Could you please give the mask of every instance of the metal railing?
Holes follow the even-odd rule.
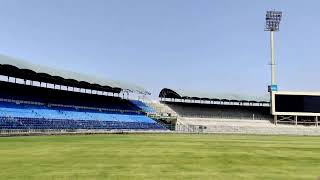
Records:
[[[271,120],[272,118],[271,114],[270,116],[265,115],[267,116],[253,114],[251,115],[236,115],[232,116],[226,115],[210,115],[192,114],[181,114],[178,116],[185,118],[207,118],[224,119],[235,119],[256,120]]]

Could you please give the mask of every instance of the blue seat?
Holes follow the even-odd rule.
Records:
[[[155,113],[156,111],[154,109],[143,102],[138,100],[130,100],[130,102],[139,108],[143,111],[147,113]]]
[[[0,129],[22,129],[26,130],[35,129],[56,129],[101,129],[110,130],[114,129],[139,130],[158,130],[165,129],[153,120],[143,115],[117,112],[113,111],[105,111],[101,112],[96,110],[78,110],[70,108],[51,107],[36,105],[16,104],[14,103],[0,102]]]

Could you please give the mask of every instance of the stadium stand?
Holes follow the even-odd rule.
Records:
[[[107,80],[82,74],[35,65],[15,59],[0,55],[0,134],[10,133],[16,130],[20,133],[41,132],[55,133],[68,132],[100,132],[139,131],[166,132],[170,130],[176,130],[177,132],[234,133],[265,134],[289,134],[316,135],[320,133],[315,127],[306,128],[311,123],[301,126],[296,122],[296,126],[278,125],[271,123],[272,119],[270,112],[269,96],[247,96],[236,94],[209,94],[189,92],[164,88],[159,95],[160,102],[156,101],[148,101],[130,100],[124,96],[129,97],[129,93],[137,93],[143,97],[151,93],[135,85],[114,81]]]
[[[2,76],[0,83],[0,130],[67,130],[71,131],[82,130],[144,130],[158,130],[165,130],[165,128],[152,119],[146,116],[146,112],[150,112],[153,110],[142,102],[136,100],[132,101],[119,96],[132,92],[144,94],[149,94],[144,89],[133,85],[120,82],[114,82],[86,75],[44,67],[35,65],[19,60],[0,55],[0,73]]]
[[[237,95],[217,95],[217,94],[206,97],[197,96],[194,94],[190,95],[190,94],[184,92],[174,91],[170,89],[163,89],[159,95],[161,102],[177,113],[181,117],[209,118],[232,119],[240,119],[263,120],[269,120],[272,118],[270,114],[270,109],[269,104],[266,99],[256,97],[252,97]]]
[[[0,117],[1,121],[0,125],[0,129],[107,129],[142,129],[140,130],[156,129],[160,130],[164,128],[151,119],[145,116],[142,110],[133,104],[128,100],[122,99],[118,97],[111,97],[71,92],[38,87],[28,86],[4,82],[0,82]]]
[[[254,134],[269,134],[280,135],[284,134],[289,135],[320,135],[320,131],[318,126],[311,125],[297,125],[293,126],[288,124],[277,124],[272,123],[272,118],[268,101],[269,97],[267,96],[257,97],[232,94],[216,94],[192,93],[179,90],[173,90],[165,88],[160,92],[159,97],[163,106],[167,106],[167,108],[176,112],[178,116],[177,119],[175,129],[177,131],[193,133],[209,133]]]
[[[48,107],[39,105],[21,104],[2,102],[0,104],[0,128],[3,129],[74,129],[136,129],[144,130],[149,129],[162,129],[162,127],[149,118],[145,116],[137,114],[121,114],[113,112],[102,112],[91,110],[78,110],[70,108],[58,107]]]
[[[250,128],[254,127],[271,127],[275,126],[271,123],[272,117],[270,114],[270,108],[266,97],[254,97],[231,94],[215,94],[211,95],[207,94],[198,94],[164,88],[160,93],[159,97],[163,106],[167,106],[167,109],[174,111],[177,115],[177,124],[176,129],[181,131],[182,130],[188,131],[192,130],[207,132],[223,132],[225,128],[229,129],[233,127],[246,127]],[[221,128],[221,131],[217,129]]]
[[[230,105],[208,104],[187,103],[179,102],[165,102],[167,106],[168,106],[176,112],[179,116],[184,117],[208,118],[223,119],[240,119],[263,120],[267,120],[271,119],[270,110],[268,107],[260,106],[248,106]]]
[[[320,135],[319,127],[313,126],[308,126],[298,125],[296,126],[280,124],[276,125],[266,120],[240,120],[232,119],[234,120],[226,119],[212,119],[200,118],[196,119],[192,118],[179,118],[176,127],[176,131],[186,132],[193,133],[217,133],[240,134],[261,134],[284,135]]]

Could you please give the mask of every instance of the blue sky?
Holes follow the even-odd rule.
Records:
[[[270,73],[268,64],[270,59],[269,40],[269,34],[264,31],[265,11],[271,9],[282,10],[284,14],[280,27],[280,31],[275,34],[276,43],[277,83],[280,90],[320,90],[319,76],[320,30],[319,20],[320,16],[320,2],[316,0],[238,0],[191,0],[66,0],[0,0],[0,53],[27,60],[33,63],[101,76],[106,78],[132,82],[146,88],[156,95],[164,87],[210,92],[234,92],[258,94],[264,94],[270,81]]]

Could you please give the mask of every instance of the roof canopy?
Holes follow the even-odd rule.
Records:
[[[109,92],[120,93],[121,91],[125,91],[134,92],[142,94],[150,94],[149,92],[142,88],[132,84],[117,81],[113,81],[89,75],[63,70],[33,64],[28,62],[2,55],[0,55],[0,75],[2,75],[24,79],[55,84],[75,87],[96,90]]]
[[[254,102],[267,103],[270,101],[270,97],[268,95],[262,96],[255,96],[245,95],[230,93],[203,93],[187,91],[179,90],[174,90],[166,88],[162,89],[159,95],[160,98],[171,98],[184,99],[203,100],[217,100],[228,101],[247,102]]]

